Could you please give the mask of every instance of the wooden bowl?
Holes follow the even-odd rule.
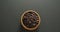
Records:
[[[41,20],[39,15],[36,11],[30,10],[28,10],[24,12],[21,16],[21,21],[20,21],[22,26],[26,29],[29,30],[33,30],[37,29],[40,24]]]

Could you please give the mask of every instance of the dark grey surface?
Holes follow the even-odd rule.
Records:
[[[0,0],[0,32],[16,32],[16,30],[17,26],[16,28],[17,22],[18,22],[20,17],[23,12],[24,11],[30,9],[37,10],[39,13],[41,17],[41,24],[40,28],[38,32],[60,32],[60,0]]]

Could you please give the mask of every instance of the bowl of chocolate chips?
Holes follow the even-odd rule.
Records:
[[[39,26],[41,21],[40,16],[36,11],[32,10],[28,10],[24,12],[21,16],[21,21],[20,21],[22,26],[23,26],[24,29],[31,30],[36,30]]]

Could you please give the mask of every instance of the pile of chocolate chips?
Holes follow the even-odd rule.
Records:
[[[22,20],[23,20],[23,23],[26,27],[31,28],[35,27],[38,23],[39,22],[39,18],[37,14],[34,12],[28,12],[26,13],[25,13]]]

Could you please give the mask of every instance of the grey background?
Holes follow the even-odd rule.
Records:
[[[0,0],[0,32],[17,32],[17,27],[16,27],[20,18],[21,14],[26,10],[27,10],[31,9],[36,10],[38,11],[41,17],[41,24],[39,30],[39,32],[60,32],[60,0]]]

